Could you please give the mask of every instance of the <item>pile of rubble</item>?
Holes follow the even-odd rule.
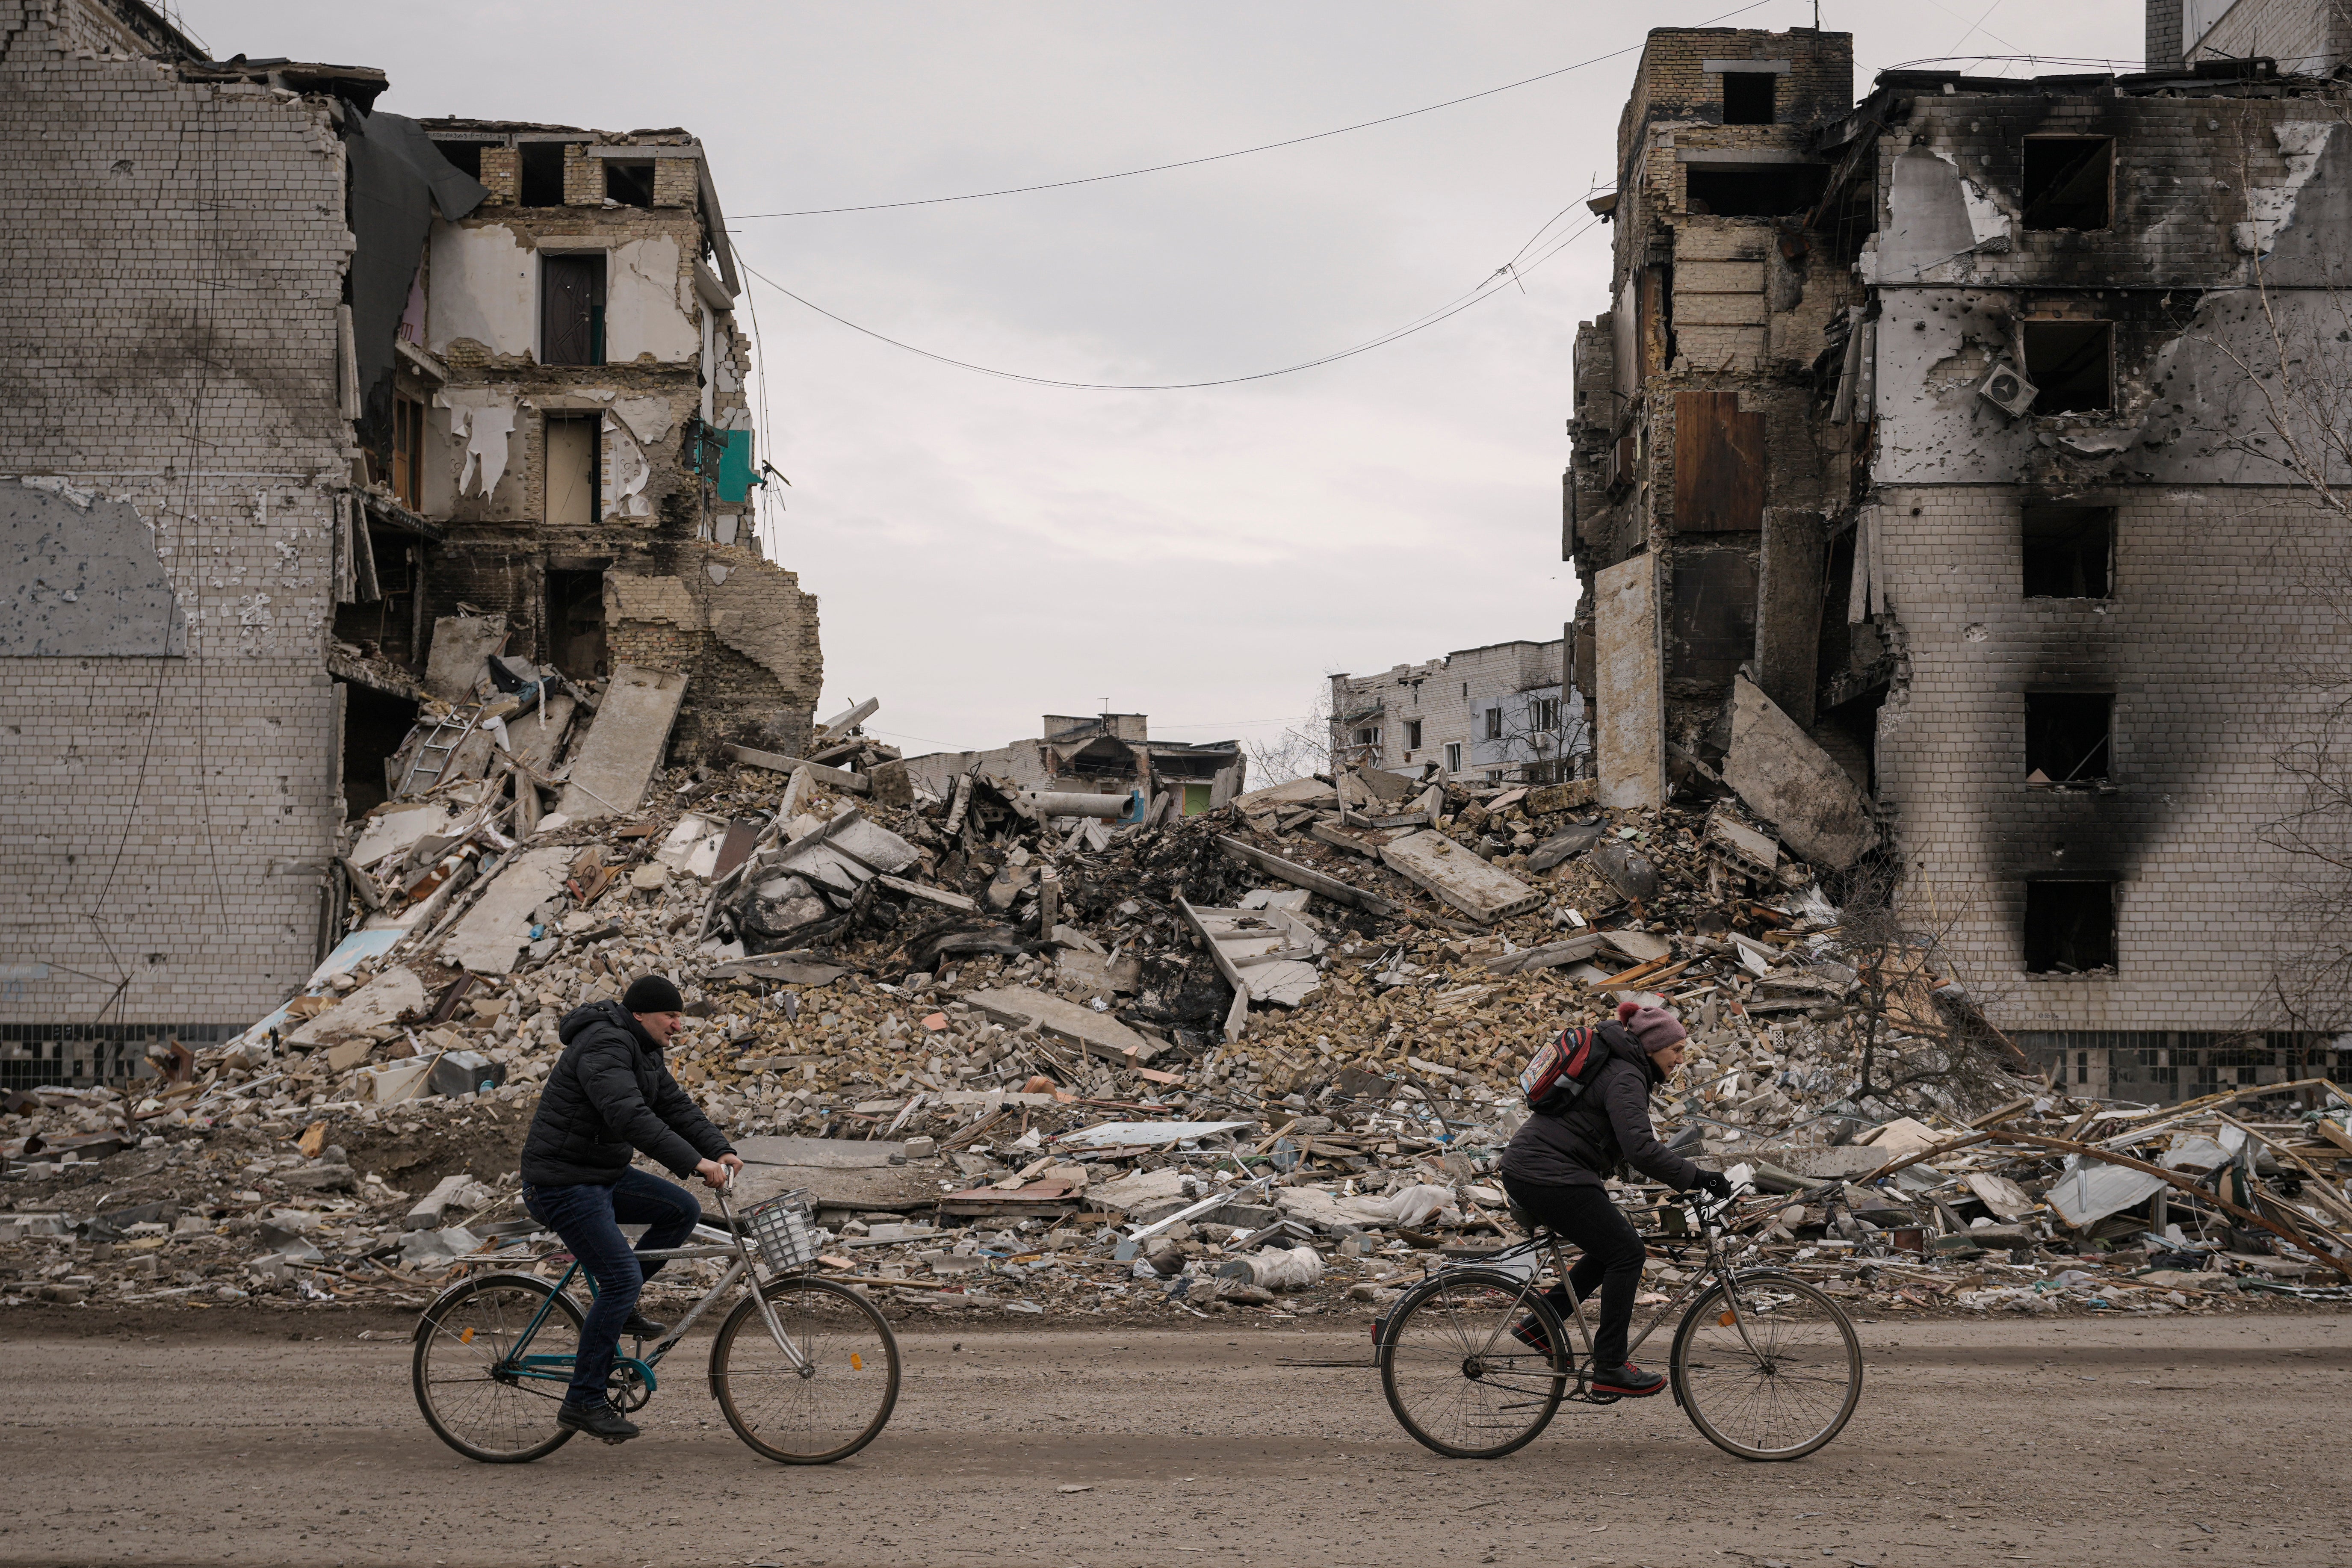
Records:
[[[1876,1309],[2195,1310],[2340,1291],[2352,1259],[2345,1100],[2319,1079],[2168,1110],[2081,1102],[2034,1073],[1909,932],[1842,911],[1811,869],[1728,795],[1708,810],[1601,811],[1588,782],[1504,790],[1359,772],[1263,788],[1204,816],[1024,791],[970,771],[934,796],[845,713],[797,758],[732,747],[726,763],[657,772],[675,696],[620,675],[601,692],[553,693],[537,671],[498,660],[463,737],[415,740],[450,761],[355,826],[343,861],[356,925],[299,996],[222,1047],[166,1052],[134,1087],[10,1095],[1,1124],[0,1300],[97,1303],[237,1300],[417,1302],[458,1272],[547,1250],[515,1199],[514,1158],[564,1014],[656,971],[679,983],[690,1016],[669,1065],[751,1162],[740,1200],[806,1188],[829,1236],[823,1266],[913,1311],[1303,1313],[1373,1308],[1431,1265],[1518,1237],[1494,1170],[1522,1115],[1514,1075],[1547,1033],[1636,994],[1680,1008],[1694,1032],[1685,1070],[1655,1108],[1678,1145],[1757,1183],[1748,1229],[1761,1253]],[[1631,1183],[1620,1196],[1660,1227],[1658,1279],[1676,1278],[1681,1210]],[[594,721],[524,756],[509,742],[559,695]],[[464,751],[495,707],[509,740]]]

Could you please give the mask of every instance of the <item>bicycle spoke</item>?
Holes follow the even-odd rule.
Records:
[[[1705,1434],[1728,1450],[1750,1458],[1785,1457],[1811,1450],[1841,1429],[1859,1392],[1859,1358],[1843,1315],[1826,1297],[1797,1282],[1776,1279],[1743,1281],[1738,1287],[1737,1314],[1720,1285],[1702,1300],[1675,1354],[1690,1415]]]
[[[553,1415],[566,1384],[548,1374],[562,1363],[526,1370],[508,1365],[536,1317],[540,1322],[526,1351],[530,1357],[567,1358],[577,1350],[577,1310],[561,1297],[541,1315],[550,1289],[538,1281],[508,1277],[479,1281],[436,1303],[415,1354],[414,1383],[419,1404],[438,1436],[470,1457],[497,1462],[532,1458],[563,1440]]]
[[[1520,1288],[1502,1276],[1470,1274],[1441,1281],[1403,1300],[1385,1334],[1381,1357],[1383,1388],[1390,1405],[1411,1436],[1436,1451],[1455,1456],[1494,1457],[1518,1447],[1539,1431],[1559,1405],[1561,1385],[1548,1355],[1522,1345],[1511,1331],[1532,1309]]]
[[[886,1324],[866,1303],[847,1293],[813,1281],[788,1280],[769,1289],[769,1306],[800,1363],[779,1347],[756,1307],[747,1301],[721,1330],[719,1395],[722,1409],[740,1436],[765,1455],[789,1462],[827,1462],[860,1448],[880,1429],[896,1400],[898,1377],[898,1350]]]

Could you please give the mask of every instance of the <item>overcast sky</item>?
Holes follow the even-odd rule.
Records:
[[[793,484],[771,536],[776,557],[822,600],[826,705],[880,697],[872,729],[914,751],[993,746],[1034,733],[1043,712],[1146,711],[1155,736],[1194,741],[1270,734],[1303,715],[1327,671],[1369,672],[1495,641],[1558,637],[1576,589],[1560,552],[1560,486],[1574,325],[1606,304],[1608,229],[1551,247],[1584,223],[1583,195],[1609,175],[1616,122],[1645,28],[1704,23],[1739,4],[1185,0],[1185,4],[507,4],[414,0],[394,8],[274,0],[187,0],[178,10],[216,55],[286,56],[385,68],[383,109],[629,129],[684,125],[702,139],[744,263],[850,321],[933,353],[1034,377],[1118,384],[1202,381],[1276,370],[1381,336],[1464,298],[1508,261],[1550,258],[1465,310],[1385,348],[1296,374],[1192,391],[1100,392],[1028,385],[935,363],[857,334],[752,281],[773,459]],[[2140,0],[1822,0],[1822,26],[1856,33],[1857,92],[1879,68],[1949,55],[2138,60],[2144,36]],[[1622,49],[1583,69],[1400,122],[1185,170],[978,201],[816,217],[751,215],[927,198],[1103,174],[1302,136],[1479,91]],[[1765,0],[1727,26],[1811,26],[1813,0]]]

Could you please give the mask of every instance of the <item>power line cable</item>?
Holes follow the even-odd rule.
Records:
[[[1178,383],[1152,384],[1102,384],[1048,378],[987,366],[924,349],[862,325],[824,308],[762,273],[738,255],[738,262],[748,275],[811,310],[866,337],[935,362],[997,378],[1054,388],[1122,392],[1205,389],[1273,378],[1318,367],[1367,353],[1432,327],[1509,288],[1599,223],[1597,216],[1566,235],[1526,267],[1508,262],[1472,290],[1408,323],[1347,348],[1279,368],[1239,375]]]
[[[1322,132],[1223,153],[1102,174],[946,196],[823,208],[741,215],[735,221],[835,215],[950,204],[1076,186],[1202,165],[1323,140],[1426,114],[1532,85],[1640,50],[1644,45],[1637,43],[1519,80],[1419,108]],[[1705,27],[1770,4],[1772,0],[1753,0],[1748,4],[1694,25]]]

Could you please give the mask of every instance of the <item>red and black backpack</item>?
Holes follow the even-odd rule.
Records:
[[[1590,1087],[1612,1056],[1609,1047],[1593,1026],[1567,1029],[1538,1049],[1518,1077],[1517,1083],[1529,1111],[1554,1116],[1564,1114]]]

